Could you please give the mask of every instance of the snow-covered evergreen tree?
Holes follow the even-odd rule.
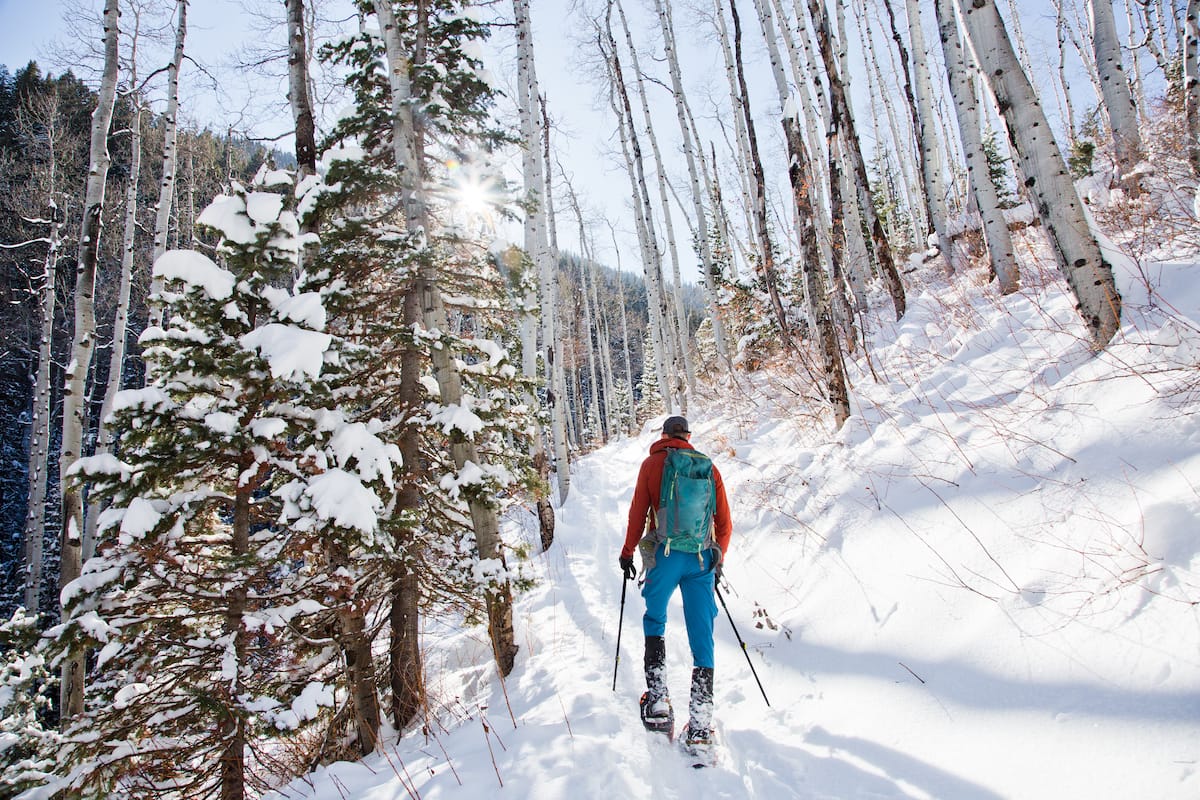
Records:
[[[50,675],[44,651],[39,645],[40,634],[36,615],[26,613],[25,608],[18,608],[11,618],[0,624],[0,653],[4,654],[0,667],[0,796],[9,797],[24,789],[36,787],[45,781],[54,767],[53,756],[58,739],[57,733],[44,727],[51,700],[47,695]]]
[[[327,48],[323,57],[349,69],[347,84],[354,93],[354,108],[339,121],[325,153],[331,190],[320,199],[325,221],[321,265],[356,290],[332,313],[334,324],[372,352],[372,369],[357,377],[358,404],[374,409],[388,420],[389,435],[406,456],[395,503],[382,522],[390,543],[382,601],[390,602],[390,680],[392,722],[401,729],[425,709],[424,682],[418,644],[417,614],[449,608],[474,620],[492,585],[509,579],[501,549],[481,547],[475,536],[477,513],[498,514],[535,480],[530,457],[536,411],[520,398],[533,394],[509,359],[508,349],[519,352],[515,321],[521,290],[509,284],[464,215],[480,200],[499,203],[499,182],[492,178],[490,149],[505,139],[490,120],[491,93],[474,52],[487,27],[462,14],[458,2],[436,2],[418,7],[400,3],[390,8],[401,34],[389,57],[382,29],[372,26]],[[394,91],[384,64],[407,53],[412,59],[406,78],[419,129],[415,174],[396,155]],[[445,401],[440,379],[455,371],[462,396],[457,402]],[[360,11],[373,22],[376,5],[362,2]],[[464,444],[474,449],[475,456],[458,463]]]
[[[145,388],[120,392],[113,411],[119,454],[82,458],[71,472],[92,479],[94,491],[110,504],[98,524],[98,552],[64,593],[65,621],[53,631],[60,651],[96,650],[85,710],[66,730],[58,784],[76,796],[239,797],[257,780],[249,768],[253,751],[269,738],[286,734],[319,717],[320,707],[333,705],[333,644],[297,634],[313,617],[336,604],[345,578],[328,570],[331,532],[370,542],[384,501],[374,487],[388,488],[399,453],[368,426],[347,421],[334,390],[341,374],[355,367],[355,349],[328,332],[324,300],[340,288],[319,274],[293,276],[301,244],[292,175],[262,168],[250,189],[236,184],[207,207],[197,221],[220,237],[215,261],[197,251],[169,251],[154,266],[165,287],[155,299],[163,305],[163,327],[149,327],[140,339],[153,379]]]

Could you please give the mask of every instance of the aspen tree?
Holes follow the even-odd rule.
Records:
[[[106,147],[116,96],[119,66],[118,0],[106,0],[103,14],[104,36],[104,65],[96,109],[92,116],[89,171],[85,189],[75,284],[74,331],[70,361],[64,377],[62,448],[59,463],[62,510],[62,521],[59,586],[61,590],[79,577],[82,565],[82,537],[84,532],[83,493],[80,484],[67,481],[71,466],[81,456],[87,425],[86,382],[95,346],[95,314],[94,299],[107,176],[111,158]],[[84,654],[76,653],[63,660],[61,671],[60,714],[64,724],[84,711]]]
[[[670,4],[661,0],[655,0],[655,6],[663,36],[665,54],[671,78],[671,84],[684,155],[687,164],[695,223],[695,238],[714,338],[720,365],[726,370],[730,370],[730,359],[717,291],[718,276],[714,267],[709,240],[707,215],[705,211],[695,149],[702,146],[692,135],[687,121],[688,113],[686,96],[683,86]],[[698,156],[703,157],[702,148]]]
[[[674,293],[663,268],[663,254],[654,222],[655,212],[645,174],[644,156],[639,146],[640,138],[635,138],[633,151],[638,168],[640,195],[644,212],[643,219],[653,254],[652,278],[647,287],[648,301],[654,303],[657,309],[657,324],[660,328],[659,336],[662,342],[666,370],[660,377],[659,387],[670,411],[678,410],[687,414],[687,383],[683,350],[686,344],[680,337]],[[666,198],[667,191],[663,182],[662,161],[652,123],[636,50],[631,37],[622,4],[617,0],[616,5],[629,51],[630,66],[646,125],[645,137],[650,146],[650,156],[654,164],[658,178],[662,229],[668,244],[668,251],[678,273],[678,254],[674,244],[673,224]],[[626,90],[626,108],[629,130],[632,134],[638,129]]]
[[[730,122],[734,130],[734,140],[737,146],[729,148],[734,155],[735,169],[745,221],[746,237],[752,241],[760,241],[762,236],[758,229],[758,221],[754,212],[752,156],[744,116],[741,112],[741,97],[737,77],[737,70],[732,43],[726,24],[721,0],[714,0],[714,18],[724,63],[732,118]],[[714,175],[719,166],[714,152],[713,157]],[[722,117],[718,116],[718,122],[724,133],[725,127]],[[751,260],[747,252],[745,258],[747,265]]]
[[[537,110],[539,94],[532,40],[532,26],[528,0],[514,0],[513,7],[517,30],[518,72],[518,109],[523,141],[522,164],[526,210],[524,216],[525,247],[536,271],[540,297],[540,316],[545,380],[550,393],[551,437],[559,502],[565,502],[569,489],[570,473],[565,416],[567,412],[561,341],[557,333],[557,260],[551,251],[548,234],[550,193],[547,178],[550,169],[541,151],[544,139],[548,142],[549,132]],[[522,368],[528,378],[536,376],[538,347],[536,322],[531,310],[537,304],[532,296],[526,298],[527,313],[522,322]],[[553,531],[553,510],[546,498],[539,498],[537,508],[544,543]],[[543,451],[535,455],[547,470],[550,464]]]
[[[1071,2],[1070,10],[1075,11],[1073,16],[1064,15],[1065,29],[1088,78],[1094,88],[1095,96],[1100,99],[1103,95],[1103,89],[1094,56],[1094,49],[1084,43],[1087,39],[1086,23],[1080,21],[1078,8],[1072,0],[1051,0],[1051,2],[1063,4]],[[1101,102],[1100,109],[1102,114],[1106,116],[1107,110]],[[1013,18],[1019,20],[1016,14],[1012,14]]]
[[[885,0],[884,4],[888,15],[893,37],[899,51],[903,70],[905,94],[909,104],[928,217],[937,240],[940,253],[948,272],[953,273],[961,266],[948,232],[946,188],[942,171],[942,157],[933,105],[932,89],[928,65],[928,52],[925,45],[919,8],[916,0],[905,0],[910,48],[906,49],[895,18],[892,0]]]
[[[1093,344],[1100,349],[1109,342],[1120,326],[1121,299],[1114,282],[1112,268],[1105,258],[1092,232],[1068,170],[1034,90],[1018,61],[994,0],[961,0],[963,30],[1000,106],[1012,146],[1018,157],[1025,183],[1046,231],[1056,260],[1076,299]]]
[[[1168,36],[1163,19],[1164,15],[1162,0],[1155,2],[1151,0],[1137,0],[1145,33],[1144,43],[1156,62],[1160,70],[1167,74],[1170,66]],[[1177,32],[1183,35],[1179,38],[1180,61],[1186,46],[1186,9],[1183,27]]]
[[[808,6],[829,85],[832,112],[846,143],[845,152],[849,157],[860,186],[869,186],[866,167],[854,122],[849,110],[845,79],[839,74],[833,51],[828,15],[823,5],[817,0],[808,0]],[[875,254],[879,261],[882,279],[892,301],[897,320],[903,316],[906,306],[905,292],[893,258],[891,247],[873,206],[869,203],[863,205],[871,231]]]
[[[775,261],[775,248],[770,236],[767,211],[766,182],[751,111],[742,55],[742,34],[740,18],[737,9],[737,0],[730,0],[729,4],[734,33],[733,40],[733,49],[738,91],[735,112],[741,116],[747,134],[753,182],[752,207],[758,239],[758,260],[757,268],[774,314],[784,348],[788,350],[794,349],[791,331],[791,326],[779,295],[778,279]],[[720,14],[720,1],[718,0],[718,11]]]
[[[130,94],[133,113],[130,125],[130,166],[125,195],[125,209],[120,271],[106,384],[101,405],[101,413],[97,423],[95,453],[109,453],[114,439],[106,423],[107,417],[111,414],[115,397],[121,386],[123,378],[131,286],[134,263],[138,186],[141,167],[141,125],[143,102],[135,89]],[[89,502],[81,557],[85,561],[94,554],[96,521],[101,508],[94,502]],[[137,86],[137,57],[141,19],[140,9],[135,7],[132,12],[131,49],[129,60],[129,86]]]
[[[888,123],[889,136],[883,138],[877,133],[877,141],[891,141],[897,149],[897,164],[901,177],[900,183],[908,213],[906,219],[906,240],[911,245],[924,246],[924,242],[916,242],[916,230],[926,230],[929,223],[925,206],[923,189],[911,173],[912,165],[917,156],[907,157],[909,142],[914,141],[907,128],[898,119],[893,100],[893,93],[889,88],[876,51],[874,36],[866,18],[865,0],[860,0],[861,6],[856,8],[861,36],[867,56],[868,63],[866,72],[870,91],[873,97],[877,94],[883,106]],[[860,188],[860,208],[871,202],[870,187]],[[884,158],[890,158],[890,150],[884,150]]]
[[[637,409],[634,389],[630,343],[631,339],[627,316],[626,288],[620,258],[621,249],[616,236],[615,228],[609,220],[608,222],[617,262],[617,286],[619,294],[617,304],[620,311],[621,334],[625,371],[625,386],[628,403],[626,432],[632,434],[637,428]],[[643,370],[646,369],[644,356],[643,358]]]
[[[40,151],[39,156],[45,171],[39,170],[34,181],[39,204],[44,203],[48,215],[42,222],[48,227],[44,242],[47,248],[42,264],[39,295],[41,320],[38,339],[38,365],[33,389],[28,466],[28,498],[24,532],[25,577],[23,590],[24,606],[29,615],[37,615],[42,591],[46,529],[46,507],[51,444],[53,341],[58,269],[67,221],[67,209],[60,208],[59,200],[62,196],[59,173],[60,153],[70,133],[64,122],[57,91],[44,96],[30,96],[17,113],[22,132]]]
[[[987,158],[980,133],[981,121],[972,76],[967,64],[967,54],[960,38],[955,15],[953,0],[937,0],[935,7],[950,89],[952,95],[964,152],[969,181],[981,218],[990,261],[1002,294],[1009,294],[1019,289],[1019,273],[1013,250],[1011,235],[997,196],[996,189],[989,176]]]
[[[695,393],[695,379],[690,350],[686,316],[683,307],[679,257],[668,195],[668,184],[665,167],[654,128],[642,71],[627,20],[622,5],[618,2],[617,6],[630,55],[631,67],[635,79],[645,124],[646,135],[655,167],[664,232],[672,268],[672,289],[668,288],[665,277],[662,282],[665,302],[663,308],[664,336],[670,344],[673,379],[671,389],[682,414],[686,414],[688,396]]]
[[[177,162],[177,129],[179,74],[183,59],[187,26],[187,12],[189,0],[177,0],[177,23],[173,58],[167,69],[167,105],[164,117],[162,166],[158,201],[155,214],[152,261],[156,261],[167,250],[167,240],[175,189]],[[162,322],[162,309],[157,307],[150,307],[150,325],[159,326]],[[151,294],[158,294],[162,288],[161,280],[151,280]]]
[[[1186,40],[1184,46],[1185,57],[1183,67],[1184,84],[1183,89],[1185,112],[1185,124],[1188,159],[1194,175],[1200,178],[1200,52],[1200,0],[1188,0],[1186,15]]]
[[[1057,73],[1059,80],[1058,90],[1061,98],[1060,102],[1066,117],[1068,143],[1074,143],[1077,128],[1073,103],[1066,71],[1066,59],[1067,23],[1062,0],[1053,0],[1056,12],[1056,31],[1059,55]]]
[[[1132,75],[1130,81],[1130,88],[1133,93],[1134,105],[1137,110],[1139,122],[1145,123],[1149,121],[1149,103],[1145,90],[1145,83],[1141,63],[1140,52],[1141,48],[1137,40],[1138,28],[1133,9],[1135,2],[1125,2],[1127,35],[1125,47],[1130,51],[1131,59]]]
[[[558,268],[560,253],[557,240],[553,187],[552,182],[550,124],[545,97],[541,95],[542,170],[545,180],[542,195],[544,199],[544,226],[547,234],[548,254],[546,269],[538,270],[542,301],[542,350],[546,385],[551,391],[551,437],[554,448],[555,477],[560,488],[560,503],[565,501],[570,485],[570,460],[564,421],[566,397],[563,361],[563,341],[557,334],[561,274]],[[552,540],[555,521],[549,497],[539,498],[537,505],[543,545]],[[536,74],[531,72],[530,94],[536,97]],[[540,436],[539,443],[546,437]]]
[[[1103,102],[1108,112],[1109,125],[1113,138],[1118,174],[1123,176],[1131,172],[1142,158],[1142,143],[1138,125],[1138,119],[1128,78],[1124,68],[1120,42],[1117,33],[1111,0],[1087,0],[1091,19],[1092,39],[1097,69],[1100,76]]]
[[[300,177],[316,175],[316,161],[317,153],[315,120],[309,90],[308,67],[309,57],[304,16],[304,0],[286,0],[288,43],[288,98],[292,111],[295,139],[295,154]]]
[[[823,137],[817,126],[819,120],[827,131],[831,124],[829,104],[820,84],[818,71],[811,68],[811,43],[808,36],[804,37],[804,55],[802,56],[781,0],[771,0],[771,8],[763,6],[759,9],[760,25],[765,25],[764,15],[770,16],[773,11],[780,24],[775,28],[779,39],[783,42],[796,92],[795,106],[807,112],[802,114],[805,124],[806,147],[809,153],[821,153]],[[828,208],[828,185],[827,167],[822,159],[812,158],[809,164],[812,176],[812,190],[815,194],[814,207],[818,215],[817,227],[820,244],[827,260],[833,256],[828,252],[833,235]],[[854,235],[861,236],[861,231],[856,231]],[[756,0],[756,5],[761,5],[761,0]]]
[[[789,158],[788,173],[800,243],[803,249],[802,266],[810,309],[811,322],[816,330],[822,361],[826,392],[834,413],[835,427],[840,428],[850,414],[847,383],[832,310],[827,279],[817,243],[816,216],[812,201],[811,159],[805,146],[797,117],[799,110],[789,91],[778,51],[775,33],[769,11],[761,0],[756,0],[765,41],[767,45],[782,112],[781,120]],[[828,131],[832,234],[834,238],[830,248],[833,280],[839,280],[844,238],[839,229],[842,223],[841,211],[840,178],[837,168],[838,128],[832,125]]]
[[[652,348],[657,386],[670,385],[668,370],[669,358],[669,344],[663,336],[663,296],[661,286],[661,268],[646,184],[640,142],[635,129],[632,108],[626,88],[618,50],[611,28],[611,14],[614,1],[610,0],[607,5],[606,24],[607,63],[612,84],[610,102],[618,119],[618,128],[631,189],[635,220],[646,285],[649,314],[648,333]],[[673,395],[665,391],[662,396],[667,414],[674,412]]]

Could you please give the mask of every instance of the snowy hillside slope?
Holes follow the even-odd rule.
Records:
[[[408,735],[360,764],[333,764],[279,791],[277,798],[677,798],[1056,798],[1194,798],[1200,796],[1200,336],[1200,266],[1187,262],[1120,268],[1126,325],[1107,350],[1095,355],[1054,271],[1025,267],[1023,292],[1001,299],[975,274],[912,289],[903,321],[876,324],[869,364],[859,352],[850,366],[856,415],[831,437],[800,398],[800,378],[758,376],[692,410],[693,444],[715,457],[730,491],[735,527],[725,598],[771,701],[767,708],[724,615],[717,621],[716,715],[724,762],[716,769],[692,770],[665,743],[640,729],[636,705],[641,689],[641,598],[628,592],[616,692],[612,688],[621,581],[616,559],[637,468],[655,434],[652,430],[579,459],[553,550],[531,562],[539,584],[518,601],[519,665],[501,686],[480,629],[428,631],[427,656],[450,681],[431,687],[440,726]],[[668,628],[668,677],[682,726],[690,662],[677,599]]]

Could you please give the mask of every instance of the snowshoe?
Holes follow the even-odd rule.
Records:
[[[712,729],[694,729],[690,722],[685,729],[685,734],[680,746],[684,752],[691,760],[691,766],[697,769],[715,766],[718,762]]]
[[[674,731],[674,720],[673,711],[668,698],[662,697],[652,700],[649,692],[643,692],[639,703],[641,719],[645,728],[650,731],[664,735],[673,741]]]

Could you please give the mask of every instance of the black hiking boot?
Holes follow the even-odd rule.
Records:
[[[640,716],[645,727],[649,730],[673,737],[674,729],[673,711],[671,707],[665,682],[665,642],[662,636],[648,636],[645,640],[645,649],[644,662],[647,690],[640,698]]]
[[[690,754],[707,762],[712,759],[713,732],[712,727],[713,705],[713,682],[714,672],[712,668],[693,667],[689,707],[690,718],[685,731],[684,748]]]

